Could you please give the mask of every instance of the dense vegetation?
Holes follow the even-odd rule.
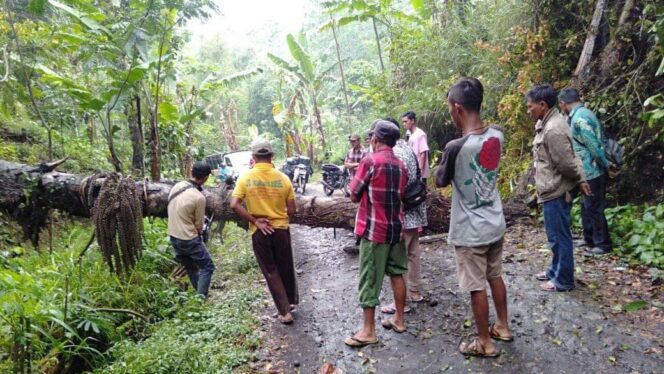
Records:
[[[627,156],[621,174],[610,183],[612,208],[607,211],[617,252],[638,263],[664,268],[663,208],[664,146],[664,6],[656,0],[494,0],[490,1],[372,0],[314,1],[299,33],[287,34],[277,26],[266,25],[247,46],[234,46],[217,35],[201,35],[198,48],[191,47],[194,36],[188,26],[194,20],[204,21],[220,11],[213,0],[0,0],[0,159],[31,164],[68,157],[62,169],[83,174],[113,170],[138,178],[179,179],[187,175],[193,162],[215,152],[243,149],[259,134],[274,141],[279,159],[294,153],[307,154],[317,161],[341,162],[350,132],[361,133],[375,117],[399,117],[405,110],[416,110],[436,159],[447,141],[457,136],[444,105],[448,86],[463,75],[479,76],[485,86],[484,119],[504,126],[508,139],[501,183],[504,197],[515,194],[532,161],[530,154],[533,124],[525,113],[524,93],[534,84],[548,82],[559,88],[575,84],[606,126],[609,135],[624,144]],[[234,227],[226,230],[226,244],[213,248],[224,260],[220,279],[244,288],[217,293],[219,303],[203,304],[180,291],[168,275],[173,267],[162,220],[145,221],[143,257],[128,278],[109,273],[96,246],[79,259],[93,229],[87,224],[51,213],[52,253],[25,245],[8,212],[0,216],[0,370],[59,372],[87,370],[140,373],[177,371],[209,372],[209,364],[225,372],[247,362],[258,343],[253,316],[261,293],[248,286],[256,274],[244,234]]]

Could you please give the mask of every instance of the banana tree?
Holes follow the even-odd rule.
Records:
[[[305,51],[292,34],[288,34],[287,38],[287,42],[292,59],[295,61],[295,65],[290,63],[275,55],[268,53],[268,58],[288,76],[292,78],[295,84],[305,98],[308,107],[309,119],[311,126],[317,134],[320,147],[323,154],[326,149],[325,133],[319,107],[318,98],[325,85],[330,79],[330,71],[335,68],[338,62],[336,62],[327,68],[320,70],[313,63],[311,55]],[[313,157],[313,148],[309,152],[311,157]]]

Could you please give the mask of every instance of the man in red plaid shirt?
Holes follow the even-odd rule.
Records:
[[[384,275],[389,275],[394,293],[396,312],[393,318],[382,321],[384,327],[399,333],[406,331],[404,312],[406,293],[405,284],[402,276],[407,270],[407,253],[401,237],[403,214],[402,202],[407,182],[407,168],[394,154],[392,148],[400,136],[398,127],[390,122],[378,119],[372,126],[371,144],[374,152],[363,158],[349,187],[352,202],[360,202],[355,221],[355,235],[361,238],[359,260],[359,300],[364,313],[363,329],[352,337],[345,340],[346,344],[352,347],[359,347],[378,343],[375,327],[375,309],[379,304],[379,298]]]

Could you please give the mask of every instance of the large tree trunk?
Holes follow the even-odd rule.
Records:
[[[61,163],[43,164],[37,167],[0,160],[0,209],[8,211],[23,225],[26,235],[33,237],[43,225],[44,218],[42,212],[52,208],[77,216],[90,217],[89,207],[83,202],[90,196],[81,191],[85,176],[53,171],[55,167]],[[291,223],[320,227],[353,228],[357,205],[344,197],[331,198],[327,197],[297,196],[297,214],[291,219]],[[166,217],[168,195],[175,182],[152,182],[136,181],[136,188],[143,203],[143,216]],[[230,208],[228,202],[230,191],[223,186],[206,189],[207,205],[207,214],[214,213],[215,219],[238,222],[239,218]],[[428,201],[428,213],[429,229],[438,232],[446,231],[449,224],[449,200],[434,192],[430,194]],[[92,198],[96,197],[103,180],[103,176],[93,181]],[[523,213],[513,211],[511,215],[506,213],[508,220]]]

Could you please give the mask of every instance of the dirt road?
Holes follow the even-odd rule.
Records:
[[[664,297],[661,285],[651,285],[648,273],[630,272],[614,259],[589,259],[577,254],[577,288],[574,292],[554,294],[539,291],[532,274],[542,269],[550,257],[541,228],[523,225],[510,228],[506,237],[504,260],[504,278],[507,284],[511,326],[516,339],[513,343],[497,343],[503,354],[497,359],[466,359],[457,352],[458,343],[475,333],[468,295],[458,291],[453,254],[444,241],[425,245],[423,260],[424,287],[428,302],[413,305],[413,311],[407,315],[408,332],[399,335],[378,326],[379,344],[359,350],[346,347],[342,341],[360,327],[362,314],[357,301],[357,257],[343,253],[342,247],[353,242],[350,232],[337,230],[337,237],[333,238],[333,230],[294,226],[292,230],[301,301],[295,314],[296,320],[292,326],[279,325],[273,318],[265,318],[267,330],[263,361],[256,365],[277,372],[315,373],[324,363],[331,363],[346,373],[437,373],[441,372],[568,373],[660,373],[663,366],[664,323],[661,309],[653,306],[637,312],[627,313],[621,310],[621,304],[640,297],[661,307]],[[383,296],[387,303],[391,298],[391,290],[386,279]],[[271,303],[266,315],[273,312]]]

